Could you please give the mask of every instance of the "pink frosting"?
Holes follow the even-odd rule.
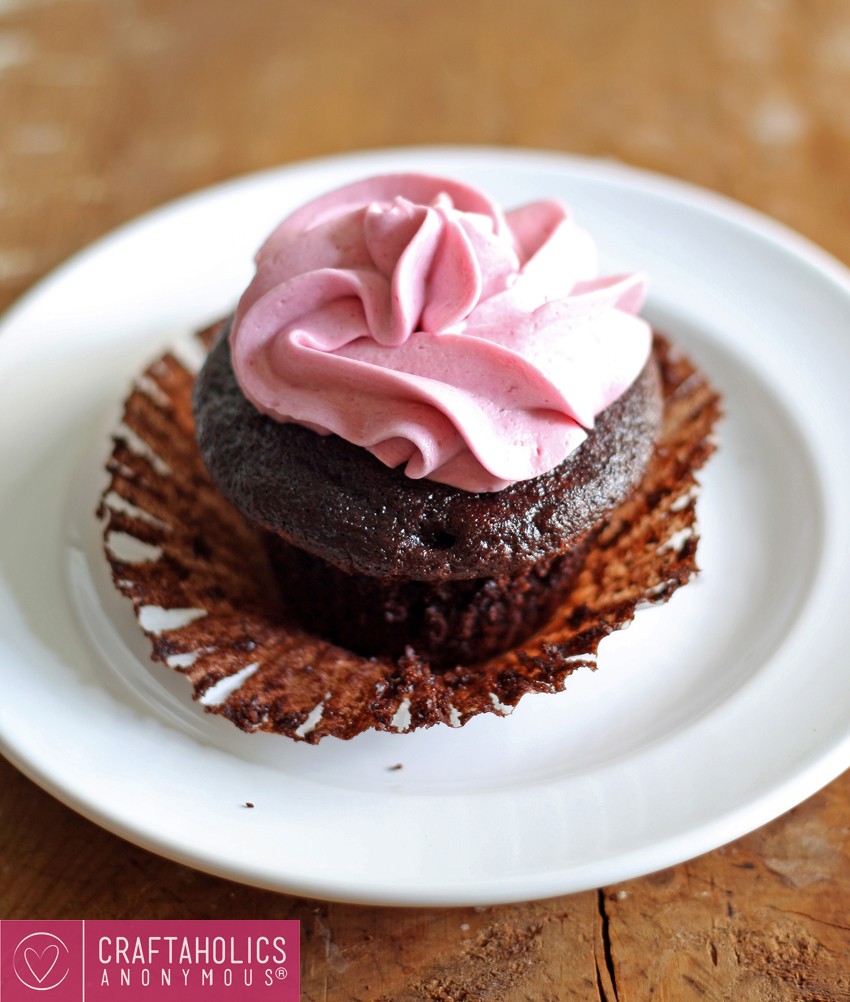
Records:
[[[310,202],[283,221],[258,252],[256,275],[240,300],[231,330],[233,368],[243,392],[259,410],[283,422],[296,422],[322,434],[333,433],[367,449],[388,466],[404,465],[408,477],[425,477],[469,491],[493,491],[551,470],[583,442],[597,415],[620,396],[640,373],[650,353],[651,329],[636,315],[646,295],[641,275],[597,277],[595,246],[559,202],[545,200],[505,213],[484,194],[456,181],[419,174],[380,176],[352,184]]]

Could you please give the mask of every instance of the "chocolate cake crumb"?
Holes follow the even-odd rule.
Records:
[[[348,739],[366,730],[409,731],[441,723],[458,727],[479,713],[508,713],[527,692],[560,692],[569,676],[581,666],[594,668],[599,640],[628,624],[640,604],[664,602],[696,572],[695,475],[713,450],[712,429],[720,413],[718,394],[684,354],[656,336],[655,351],[661,373],[665,409],[659,441],[640,485],[603,523],[572,590],[543,627],[517,647],[474,666],[460,662],[439,668],[415,652],[373,657],[357,654],[306,629],[282,602],[259,530],[247,524],[210,481],[196,446],[191,401],[194,376],[173,354],[161,358],[144,373],[145,390],[136,388],[129,396],[108,467],[110,479],[99,506],[105,542],[112,532],[123,532],[161,551],[156,560],[123,564],[106,548],[116,587],[131,600],[137,616],[147,624],[150,609],[191,611],[194,618],[172,629],[147,629],[153,657],[185,675],[206,711],[224,716],[242,730],[271,732],[314,743],[327,736]],[[202,336],[207,347],[214,337],[211,329]]]
[[[394,995],[394,1002],[453,1002],[476,999],[501,999],[509,997],[528,997],[522,990],[541,958],[543,924],[534,922],[519,924],[499,921],[463,941],[459,950],[443,959],[423,976]],[[378,1002],[390,1002],[384,995]]]

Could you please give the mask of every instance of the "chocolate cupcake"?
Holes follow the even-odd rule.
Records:
[[[640,484],[595,530],[575,585],[544,626],[524,642],[483,662],[440,668],[410,650],[399,656],[363,656],[306,628],[281,597],[267,555],[267,533],[244,518],[211,481],[197,448],[191,406],[196,373],[190,362],[196,352],[167,353],[147,367],[126,400],[107,467],[108,479],[99,504],[105,552],[115,587],[131,603],[154,660],[184,676],[198,705],[247,732],[264,731],[315,744],[328,736],[348,740],[368,730],[405,732],[441,724],[457,728],[478,714],[506,715],[527,694],[559,692],[574,672],[595,666],[600,641],[630,622],[639,606],[665,602],[696,573],[696,473],[713,451],[712,428],[719,415],[719,396],[705,377],[681,351],[656,334],[652,350],[662,377],[663,417],[658,441]],[[114,542],[129,536],[144,544],[132,560]],[[206,355],[214,340],[214,330],[205,330],[192,341]],[[648,665],[663,652],[663,648],[647,651]]]
[[[194,389],[194,411],[200,455],[219,490],[253,525],[261,527],[285,608],[303,627],[363,656],[424,657],[435,668],[474,664],[521,643],[545,623],[571,590],[607,516],[632,495],[644,474],[662,423],[662,390],[648,325],[636,315],[645,294],[640,276],[597,277],[594,245],[557,202],[539,202],[505,214],[480,192],[446,179],[404,174],[361,181],[310,203],[283,222],[257,255],[257,271],[232,320],[224,324]]]
[[[409,175],[362,181],[310,203],[284,221],[257,255],[257,273],[231,321],[196,336],[207,361],[199,375],[186,363],[192,352],[168,353],[150,364],[125,402],[98,511],[114,584],[130,601],[155,659],[186,676],[200,705],[247,732],[266,731],[313,743],[330,736],[348,740],[367,730],[405,732],[441,723],[456,728],[481,713],[507,714],[528,693],[559,692],[575,670],[595,666],[600,640],[629,623],[640,605],[664,602],[696,572],[696,473],[711,453],[720,397],[691,361],[637,316],[645,290],[640,276],[597,277],[592,243],[556,202],[541,202],[505,215],[483,195],[455,182]],[[129,536],[144,544],[135,560],[114,542]]]

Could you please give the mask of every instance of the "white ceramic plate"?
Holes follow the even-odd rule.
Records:
[[[850,763],[850,690],[844,621],[850,588],[849,473],[850,276],[837,262],[775,223],[709,193],[620,166],[550,154],[480,149],[414,149],[347,156],[284,168],[217,187],[150,214],[85,251],[32,291],[5,319],[0,337],[0,647],[2,750],[25,773],[79,812],[142,846],[202,869],[265,887],[331,899],[400,904],[481,904],[542,897],[609,884],[694,857],[771,820],[834,778]],[[639,268],[651,275],[650,317],[692,353],[726,395],[720,450],[705,471],[700,506],[702,575],[664,607],[641,613],[630,629],[603,642],[598,673],[578,673],[560,696],[528,696],[510,718],[476,718],[463,729],[438,728],[410,735],[366,734],[347,744],[330,739],[315,747],[240,732],[191,705],[183,679],[149,663],[126,604],[105,583],[93,515],[109,423],[136,372],[174,335],[226,312],[251,273],[251,253],[281,215],[310,196],[360,175],[398,169],[438,171],[478,182],[510,206],[542,195],[564,198],[600,242],[606,269]]]

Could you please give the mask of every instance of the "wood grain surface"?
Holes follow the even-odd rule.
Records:
[[[840,0],[649,0],[632,4],[610,0],[526,0],[522,3],[390,0],[281,0],[0,0],[0,310],[71,253],[148,208],[224,178],[307,157],[364,148],[426,143],[462,143],[536,147],[614,158],[697,182],[770,213],[850,263],[850,5]],[[321,903],[239,886],[155,857],[110,835],[59,804],[6,763],[0,763],[0,918],[296,918],[302,921],[303,999],[481,1000],[824,1000],[850,999],[850,779],[846,775],[784,817],[735,843],[673,869],[617,886],[547,901],[489,908],[404,910]]]

